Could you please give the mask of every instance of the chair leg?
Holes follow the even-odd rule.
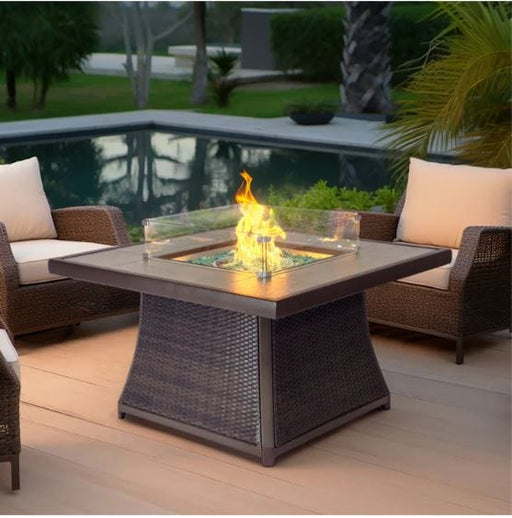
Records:
[[[460,365],[463,364],[464,360],[464,347],[463,340],[464,339],[460,338],[456,340],[456,364]]]
[[[11,467],[11,487],[12,491],[20,489],[20,475],[19,458],[19,454],[12,456],[10,461]]]

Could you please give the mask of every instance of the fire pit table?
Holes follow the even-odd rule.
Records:
[[[358,240],[358,216],[351,214],[317,211],[276,215],[290,223],[278,229],[287,236],[284,254],[291,261],[278,271],[269,271],[267,263],[273,254],[265,239],[257,239],[255,247],[261,247],[261,256],[255,261],[257,272],[237,268],[235,258],[228,259],[241,226],[233,223],[236,205],[146,221],[146,244],[94,252],[50,260],[50,271],[64,276],[141,292],[141,309],[138,340],[134,357],[118,406],[120,417],[134,416],[258,457],[265,466],[272,466],[278,456],[322,434],[375,409],[390,407],[390,396],[370,341],[363,291],[368,288],[447,263],[452,255],[449,250]]]

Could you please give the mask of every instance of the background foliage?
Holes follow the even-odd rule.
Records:
[[[302,69],[307,76],[317,79],[326,79],[338,82],[341,80],[340,64],[342,53],[344,7],[325,7],[275,15],[271,22],[271,38],[273,47],[278,57],[281,68],[285,70]],[[446,17],[431,19],[426,18],[435,8],[435,2],[420,2],[416,3],[393,3],[389,22],[392,36],[392,53],[393,83],[397,84],[409,78],[414,68],[418,68],[419,62],[403,69],[399,68],[407,62],[417,60],[427,53],[431,39],[447,26],[448,22]]]
[[[345,187],[329,186],[325,180],[321,180],[306,190],[295,194],[291,194],[283,190],[278,190],[272,187],[270,188],[267,201],[268,204],[289,207],[309,209],[328,210],[340,209],[364,211],[375,210],[393,213],[402,193],[401,190],[387,186],[382,187],[373,192],[354,188],[350,189]]]
[[[54,81],[66,79],[70,70],[79,69],[83,59],[94,50],[97,39],[97,5],[89,2],[0,2],[0,70],[10,74],[16,80],[22,77],[30,78],[33,85],[33,106],[39,108],[44,105],[48,88]]]
[[[425,157],[429,151],[446,149],[454,146],[458,158],[467,163],[478,166],[503,168],[512,167],[511,96],[512,72],[512,28],[510,16],[510,4],[498,2],[441,2],[439,6],[439,13],[450,19],[450,27],[437,38],[432,52],[435,58],[418,71],[406,89],[407,96],[403,100],[397,112],[396,120],[389,125],[391,139],[386,142],[393,149],[405,151],[405,156]]]
[[[215,1],[207,3],[206,28],[207,43],[214,44],[222,43],[229,44],[240,44],[241,8],[306,8],[322,6],[331,2],[316,1],[265,2],[253,1]],[[118,2],[99,2],[101,18],[100,31],[100,40],[96,52],[124,52],[121,25],[118,14]],[[172,25],[180,18],[182,10],[189,8],[188,3],[150,2],[149,22],[157,34]],[[188,45],[194,42],[193,27],[193,21],[191,21],[176,32],[156,43],[155,48],[156,53],[168,55],[167,49],[169,45]]]

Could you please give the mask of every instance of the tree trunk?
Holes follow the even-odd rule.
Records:
[[[41,84],[38,98],[34,107],[36,109],[40,109],[44,108],[46,100],[48,89],[49,91],[50,82],[48,77],[44,76],[41,79]]]
[[[130,13],[129,8],[126,4],[121,7],[123,34],[126,56],[126,62],[124,66],[130,81],[132,92],[132,97],[135,105],[137,105],[138,93],[138,89],[136,73],[134,69],[132,55],[132,49],[130,31]]]
[[[203,188],[208,147],[208,141],[207,139],[196,137],[195,152],[191,170],[189,194],[187,206],[187,210],[191,211],[199,209],[203,196]]]
[[[391,2],[365,2],[351,1],[345,3],[345,10],[343,52],[341,65],[342,77],[342,83],[340,87],[341,102],[344,111],[351,113],[390,113],[392,109],[391,98],[391,79],[392,75],[390,57],[390,51],[391,41],[388,20]]]
[[[134,102],[138,109],[145,108],[149,100],[153,49],[156,41],[178,30],[191,16],[191,11],[173,25],[155,36],[150,23],[148,2],[131,2],[129,5],[125,4],[121,7],[123,34],[126,56],[125,68],[131,84]],[[132,32],[135,40],[136,60],[136,70],[133,63],[132,52]]]
[[[10,110],[15,110],[17,106],[16,91],[16,73],[12,70],[6,70],[5,74],[6,80],[7,102],[7,108]]]
[[[192,104],[203,104],[207,102],[207,84],[208,60],[206,46],[206,2],[194,1],[194,32],[196,48],[196,53],[193,73],[192,90],[190,99]]]

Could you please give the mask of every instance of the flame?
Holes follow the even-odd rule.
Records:
[[[237,242],[235,250],[234,262],[241,262],[247,269],[260,271],[262,267],[262,247],[266,245],[266,269],[271,272],[280,269],[282,258],[281,250],[274,243],[277,237],[286,238],[286,234],[281,227],[277,225],[273,210],[258,203],[251,191],[251,184],[253,179],[247,171],[243,170],[241,174],[244,181],[236,193],[235,199],[241,210],[242,216],[238,223],[236,228]],[[268,242],[264,244],[260,241],[268,237]]]

